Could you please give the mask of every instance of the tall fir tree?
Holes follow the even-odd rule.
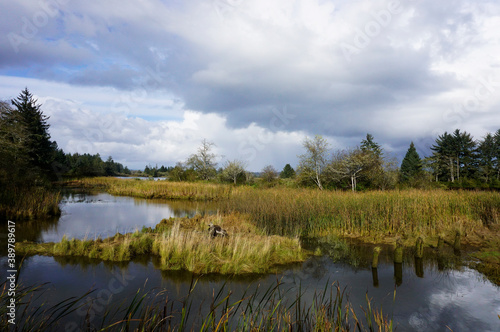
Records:
[[[488,183],[496,177],[495,165],[496,151],[498,148],[495,143],[495,137],[489,132],[480,143],[479,141],[477,152],[479,157],[479,175],[481,179],[486,183]]]
[[[494,141],[495,147],[494,151],[495,155],[495,161],[496,179],[499,180],[500,180],[500,129],[498,130],[497,130],[494,136]]]
[[[28,134],[28,138],[25,143],[31,165],[33,166],[33,170],[43,177],[51,177],[53,172],[51,165],[54,159],[56,150],[56,145],[50,141],[50,136],[48,131],[49,127],[48,121],[49,117],[43,114],[40,106],[26,87],[16,99],[10,100],[19,116],[20,121],[25,128]]]
[[[382,153],[382,149],[380,145],[378,143],[374,142],[374,138],[372,134],[367,133],[366,138],[361,141],[361,145],[360,147],[363,152],[372,152],[378,157],[380,157]]]
[[[284,168],[283,169],[280,174],[280,178],[294,178],[296,173],[295,172],[295,171],[291,166],[290,164],[286,164]]]
[[[401,178],[402,181],[407,181],[416,176],[421,172],[422,168],[422,161],[415,147],[413,142],[411,142],[410,146],[402,162],[400,170]]]
[[[474,177],[477,163],[476,144],[471,135],[466,132],[461,132],[458,128],[451,134],[446,132],[442,135],[438,136],[436,140],[436,144],[431,147],[431,149],[434,153],[433,157],[439,166],[439,176],[444,179],[448,178],[452,183],[463,178],[469,178]]]

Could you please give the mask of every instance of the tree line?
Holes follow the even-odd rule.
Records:
[[[50,187],[51,182],[67,177],[119,175],[130,173],[127,167],[113,161],[111,156],[104,162],[99,155],[65,153],[49,135],[49,117],[43,114],[41,106],[26,87],[15,100],[0,102],[0,184],[2,188],[0,195],[5,196],[7,192],[22,188],[24,190],[34,186],[41,186]]]
[[[258,175],[260,182],[269,185],[277,184],[281,178],[288,185],[316,187],[321,190],[326,189],[348,189],[353,191],[369,189],[379,190],[408,187],[427,188],[433,187],[466,188],[493,188],[500,189],[500,130],[493,134],[489,132],[482,140],[476,140],[468,133],[458,129],[451,133],[445,133],[437,138],[430,149],[433,154],[424,158],[420,157],[412,141],[399,167],[396,159],[385,154],[380,144],[375,141],[373,135],[367,134],[358,146],[342,150],[332,151],[326,138],[318,135],[313,138],[305,138],[303,142],[304,153],[298,156],[299,160],[296,170],[287,163],[280,173],[271,165],[265,166]],[[163,175],[174,181],[193,181],[198,180],[227,182],[235,184],[255,184],[255,173],[247,172],[245,162],[238,160],[228,160],[219,165],[220,156],[213,153],[214,143],[203,140],[196,153],[191,155],[184,163],[179,162],[175,167],[164,168]]]
[[[142,175],[153,176],[165,176],[172,181],[214,181],[238,184],[251,184],[260,183],[271,185],[281,182],[295,186],[313,186],[321,189],[348,189],[354,191],[368,189],[389,189],[397,187],[425,187],[434,186],[500,188],[500,129],[495,133],[489,133],[482,139],[476,140],[468,133],[458,129],[451,133],[445,133],[437,137],[428,157],[421,159],[412,141],[399,168],[396,159],[388,156],[370,133],[357,146],[342,150],[333,151],[326,139],[319,135],[303,141],[304,153],[298,156],[299,162],[295,169],[287,163],[280,173],[271,165],[267,165],[258,173],[248,172],[246,162],[237,159],[221,162],[222,157],[214,153],[215,144],[206,140],[202,141],[196,152],[189,156],[185,162],[179,162],[174,166],[146,166]],[[130,175],[131,171],[110,157],[105,161],[99,155],[65,153],[55,142],[50,140],[48,118],[41,110],[40,106],[26,87],[18,97],[10,102],[0,102],[0,184],[5,188],[49,185],[51,181],[69,177]]]

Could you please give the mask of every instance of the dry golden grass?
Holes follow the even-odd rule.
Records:
[[[227,185],[199,182],[194,183],[188,182],[155,181],[127,179],[122,179],[107,177],[99,177],[95,178],[87,178],[69,182],[73,186],[79,186],[89,188],[103,189],[112,194],[117,195],[147,198],[181,199],[192,200],[216,200],[227,199],[231,192],[231,186]]]
[[[3,216],[9,219],[31,219],[53,215],[58,215],[60,212],[58,204],[61,198],[60,192],[50,191],[44,188],[31,188],[26,190],[22,189],[9,189],[13,192],[4,193],[4,195],[10,195],[10,197],[5,198],[3,203],[0,203],[0,217]]]
[[[221,202],[221,209],[224,213],[235,211],[247,214],[255,221],[258,227],[274,234],[317,236],[333,234],[363,236],[400,236],[404,237],[435,236],[441,233],[452,233],[458,230],[465,234],[470,233],[488,226],[498,224],[500,219],[500,193],[492,192],[450,191],[439,190],[427,191],[423,190],[377,191],[359,193],[322,191],[306,189],[287,189],[281,188],[262,190],[241,187],[233,191],[229,200]]]
[[[262,273],[275,272],[277,265],[302,261],[307,257],[308,253],[302,249],[298,238],[292,238],[265,235],[252,225],[246,217],[238,214],[225,216],[210,216],[202,217],[198,215],[193,218],[163,219],[155,229],[146,229],[123,235],[119,234],[103,240],[99,239],[93,240],[86,239],[80,240],[63,238],[61,242],[40,244],[30,243],[18,243],[17,252],[25,254],[37,254],[57,256],[82,256],[104,260],[115,261],[126,261],[137,255],[144,254],[151,254],[159,256],[161,261],[160,268],[165,270],[182,269],[198,273],[218,273],[225,274]],[[227,229],[229,236],[223,238],[219,237],[211,238],[208,232],[208,226],[210,222],[216,223]]]

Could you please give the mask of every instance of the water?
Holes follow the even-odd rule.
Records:
[[[103,238],[112,236],[118,232],[122,234],[139,230],[143,227],[153,227],[164,218],[192,216],[196,213],[214,212],[215,207],[208,203],[199,202],[171,201],[158,199],[150,200],[127,197],[114,196],[106,193],[96,193],[74,192],[70,191],[65,194],[60,206],[62,211],[60,218],[41,221],[21,223],[18,227],[16,237],[18,241],[27,240],[41,242],[59,242],[65,234],[69,238],[82,239],[86,237],[92,239],[99,237]]]
[[[366,307],[365,295],[372,299],[372,305],[393,317],[398,331],[446,331],[448,327],[455,331],[500,331],[500,288],[487,281],[480,273],[463,266],[460,258],[450,255],[451,259],[439,260],[431,253],[426,253],[422,262],[407,256],[403,265],[393,265],[389,250],[382,250],[378,269],[374,272],[370,267],[370,246],[349,243],[333,244],[333,239],[304,242],[305,247],[320,247],[325,256],[313,257],[303,263],[285,267],[276,275],[250,275],[234,277],[201,276],[192,295],[194,311],[207,311],[209,298],[222,287],[233,292],[232,299],[239,299],[245,292],[259,287],[264,290],[281,279],[288,299],[292,302],[300,288],[305,303],[310,305],[314,292],[321,292],[335,282],[345,289],[354,308]],[[181,299],[187,295],[193,275],[187,272],[157,270],[154,258],[140,257],[131,262],[116,264],[75,257],[56,257],[32,256],[24,261],[18,282],[27,285],[49,282],[46,292],[36,301],[54,303],[73,296],[80,296],[92,288],[97,290],[88,297],[95,303],[90,312],[93,323],[97,324],[107,305],[130,301],[138,289],[159,291],[164,290],[170,299]],[[192,215],[197,211],[202,212],[214,211],[216,207],[199,203],[158,201],[149,201],[100,193],[96,194],[73,193],[67,195],[61,204],[63,213],[59,220],[43,221],[42,226],[34,227],[34,223],[17,223],[16,228],[17,239],[25,238],[38,241],[59,241],[64,234],[77,238],[107,236],[152,226],[165,217]],[[65,319],[63,327],[73,331],[88,313],[88,307],[84,307]],[[1,256],[0,260],[2,280],[5,280],[6,256]],[[363,316],[363,312],[359,309],[358,316]],[[396,300],[392,300],[396,288]]]

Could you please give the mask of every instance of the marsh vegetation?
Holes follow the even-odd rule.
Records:
[[[187,293],[180,299],[171,299],[165,291],[146,291],[139,289],[132,300],[115,307],[106,306],[104,317],[97,322],[92,322],[89,315],[81,317],[79,321],[64,324],[66,317],[82,309],[92,313],[93,302],[88,302],[88,296],[96,291],[90,291],[79,297],[71,298],[54,305],[35,306],[33,300],[41,297],[48,291],[45,285],[27,287],[21,286],[17,292],[17,301],[23,304],[16,331],[48,331],[61,329],[65,326],[80,327],[82,331],[106,331],[110,330],[123,331],[290,331],[393,331],[393,319],[379,309],[373,308],[370,298],[366,296],[363,314],[350,303],[346,290],[341,288],[337,283],[327,282],[323,288],[314,293],[311,301],[305,301],[301,288],[294,292],[278,279],[266,288],[257,288],[253,291],[245,291],[241,297],[237,297],[223,285],[213,295],[205,305],[199,307],[193,307],[194,292],[197,281],[193,279]],[[4,283],[0,292],[0,303],[5,304],[7,300]],[[0,327],[8,329],[5,312],[1,312]],[[2,311],[7,306],[2,305]]]
[[[70,239],[63,237],[62,241],[55,243],[44,243],[22,242],[17,244],[17,249],[20,254],[60,256],[80,256],[108,261],[127,261],[134,257],[141,255],[150,255],[159,256],[161,263],[158,267],[165,270],[185,270],[197,273],[239,274],[244,273],[267,273],[277,271],[276,267],[280,265],[303,261],[308,255],[307,251],[302,249],[299,239],[279,236],[270,236],[257,229],[245,216],[238,214],[231,214],[223,217],[215,215],[202,217],[198,215],[192,218],[171,218],[162,220],[154,229],[144,227],[141,231],[125,234],[120,234],[104,239]],[[231,236],[221,238],[212,238],[207,230],[209,223],[217,223],[223,226]]]
[[[292,239],[300,237],[340,236],[360,239],[366,242],[395,244],[398,239],[405,247],[413,247],[418,237],[422,238],[425,247],[436,246],[440,238],[452,243],[458,231],[461,235],[462,244],[478,252],[473,256],[482,261],[479,266],[493,276],[498,274],[499,266],[497,259],[499,226],[500,214],[500,193],[487,191],[453,191],[441,189],[428,190],[416,189],[358,192],[320,190],[308,188],[292,188],[284,186],[276,186],[269,188],[257,188],[200,182],[194,183],[163,181],[142,181],[106,178],[93,178],[71,183],[89,188],[100,188],[117,195],[129,195],[139,197],[172,197],[189,200],[208,200],[217,202],[217,207],[223,216],[233,216],[238,213],[243,219],[241,223],[251,224],[254,230],[262,234],[284,236]]]

